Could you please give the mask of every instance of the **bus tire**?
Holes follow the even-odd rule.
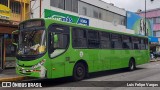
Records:
[[[86,75],[86,68],[84,64],[82,63],[77,63],[74,68],[73,73],[73,80],[75,81],[79,81],[83,79],[84,79],[84,78]]]
[[[132,58],[129,62],[129,68],[128,66],[129,71],[132,71],[136,69],[136,65],[134,60]]]

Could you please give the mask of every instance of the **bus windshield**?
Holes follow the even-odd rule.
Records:
[[[46,43],[45,34],[45,30],[20,30],[19,41],[18,55],[35,55],[44,53],[46,50]]]

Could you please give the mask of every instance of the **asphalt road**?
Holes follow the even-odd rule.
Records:
[[[52,79],[38,79],[40,80],[35,79],[24,81],[22,82],[25,83],[40,83],[42,84],[42,88],[0,88],[0,90],[18,90],[16,89],[24,90],[28,90],[26,89],[33,90],[160,90],[160,86],[160,82],[153,82],[156,81],[160,81],[160,61],[156,61],[158,62],[153,62],[146,64],[137,66],[137,70],[133,71],[128,71],[124,69],[115,70],[102,72],[96,73],[92,73],[90,76],[90,78],[88,78],[82,81],[76,82],[72,82],[70,78]],[[146,83],[149,83],[156,86],[158,85],[159,87],[134,87],[137,86],[146,86]],[[129,85],[135,85],[131,87]],[[143,81],[145,82],[140,82]],[[110,87],[111,86],[113,87]]]

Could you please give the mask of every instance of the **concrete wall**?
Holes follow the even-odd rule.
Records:
[[[149,18],[153,18],[160,17],[160,8],[155,9],[151,10],[150,10],[146,12],[146,17]],[[155,31],[159,31],[160,29],[160,24],[154,24],[153,27],[154,32]],[[142,13],[138,13],[140,16],[145,17],[145,13],[143,11]]]
[[[126,29],[126,26],[120,25],[115,25],[112,23],[96,19],[89,17],[83,16],[73,12],[64,10],[62,9],[57,8],[50,6],[50,0],[42,0],[42,12],[41,14],[43,19],[44,17],[44,9],[49,9],[55,11],[64,13],[73,15],[86,18],[89,19],[90,23],[90,26],[99,28],[103,28],[104,29],[117,31],[122,32],[133,34],[134,34],[134,30],[132,30]],[[98,0],[84,0],[84,1],[92,4],[96,5],[96,4],[104,8],[107,7],[105,8],[109,8],[106,10],[112,10],[112,12],[118,12],[118,14],[120,14],[124,16],[126,15],[126,11],[124,10],[110,5]],[[31,3],[31,7],[33,7],[32,10],[33,8],[32,12],[33,12],[32,18],[39,18],[40,14],[39,16],[39,9],[40,11],[39,5],[40,7],[39,0],[37,0],[35,4],[33,0]],[[90,2],[92,1],[92,3]]]
[[[90,4],[104,9],[112,12],[116,12],[116,13],[121,15],[126,16],[126,11],[123,9],[122,9],[110,4],[100,0],[79,0]]]

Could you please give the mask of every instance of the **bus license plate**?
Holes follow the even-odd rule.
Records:
[[[22,70],[22,73],[26,73],[26,70]]]

